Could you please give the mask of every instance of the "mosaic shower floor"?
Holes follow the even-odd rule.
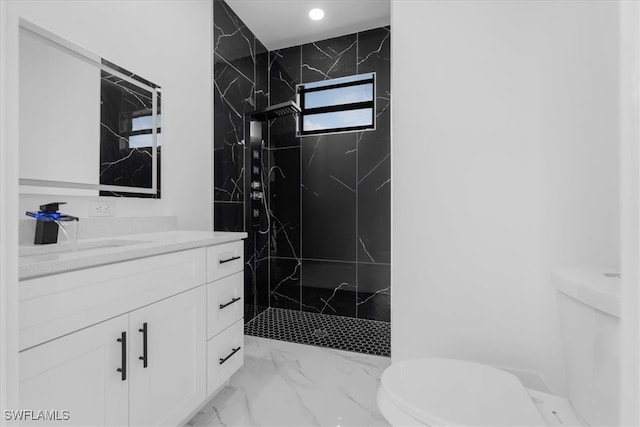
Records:
[[[360,319],[292,310],[269,308],[245,324],[245,335],[317,346],[387,357],[390,357],[390,323],[364,319]]]

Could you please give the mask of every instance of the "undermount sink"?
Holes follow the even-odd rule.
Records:
[[[79,241],[75,249],[70,242],[63,242],[55,244],[43,245],[23,246],[19,248],[19,257],[23,259],[37,260],[41,256],[43,261],[47,259],[54,259],[67,256],[74,256],[86,254],[96,251],[113,248],[149,243],[145,241],[120,239],[108,239],[106,240],[84,241]]]

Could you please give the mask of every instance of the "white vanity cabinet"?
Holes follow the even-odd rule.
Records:
[[[90,426],[113,426],[128,425],[129,383],[121,380],[121,374],[116,370],[122,368],[122,343],[116,341],[129,327],[128,315],[123,315],[24,351],[20,355],[20,398],[21,410],[35,410],[60,411],[59,416],[63,417],[63,410],[69,411],[69,420],[56,422],[65,425]],[[47,425],[42,421],[24,421],[20,425]]]
[[[204,286],[192,290],[142,308],[129,314],[129,330],[131,334],[130,354],[129,421],[131,426],[176,426],[196,408],[206,397],[206,294]],[[145,352],[145,338],[147,342]]]
[[[242,242],[232,242],[228,244],[207,248],[207,307],[207,391],[210,396],[214,393],[242,366],[244,355],[244,332],[243,325],[244,303],[244,275],[243,270],[244,262]]]
[[[61,425],[88,426],[175,426],[183,422],[243,364],[243,254],[231,261],[225,261],[230,248],[242,247],[242,240],[216,246],[199,248],[23,281],[20,285],[20,303],[28,319],[21,318],[21,345],[30,345],[20,353],[20,407],[26,410],[57,410],[62,418],[64,410],[69,411],[69,420],[54,422]],[[223,267],[213,277],[206,273],[213,262],[211,258],[222,253],[223,257],[214,261]],[[33,421],[35,426],[43,421]]]

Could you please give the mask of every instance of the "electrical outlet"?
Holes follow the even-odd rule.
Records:
[[[105,201],[101,200],[92,203],[90,209],[89,216],[96,217],[110,217],[115,216],[115,207],[113,201]]]

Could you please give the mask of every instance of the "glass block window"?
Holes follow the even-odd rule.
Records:
[[[298,85],[298,96],[301,112],[298,124],[298,136],[375,129],[375,73],[364,74]]]

